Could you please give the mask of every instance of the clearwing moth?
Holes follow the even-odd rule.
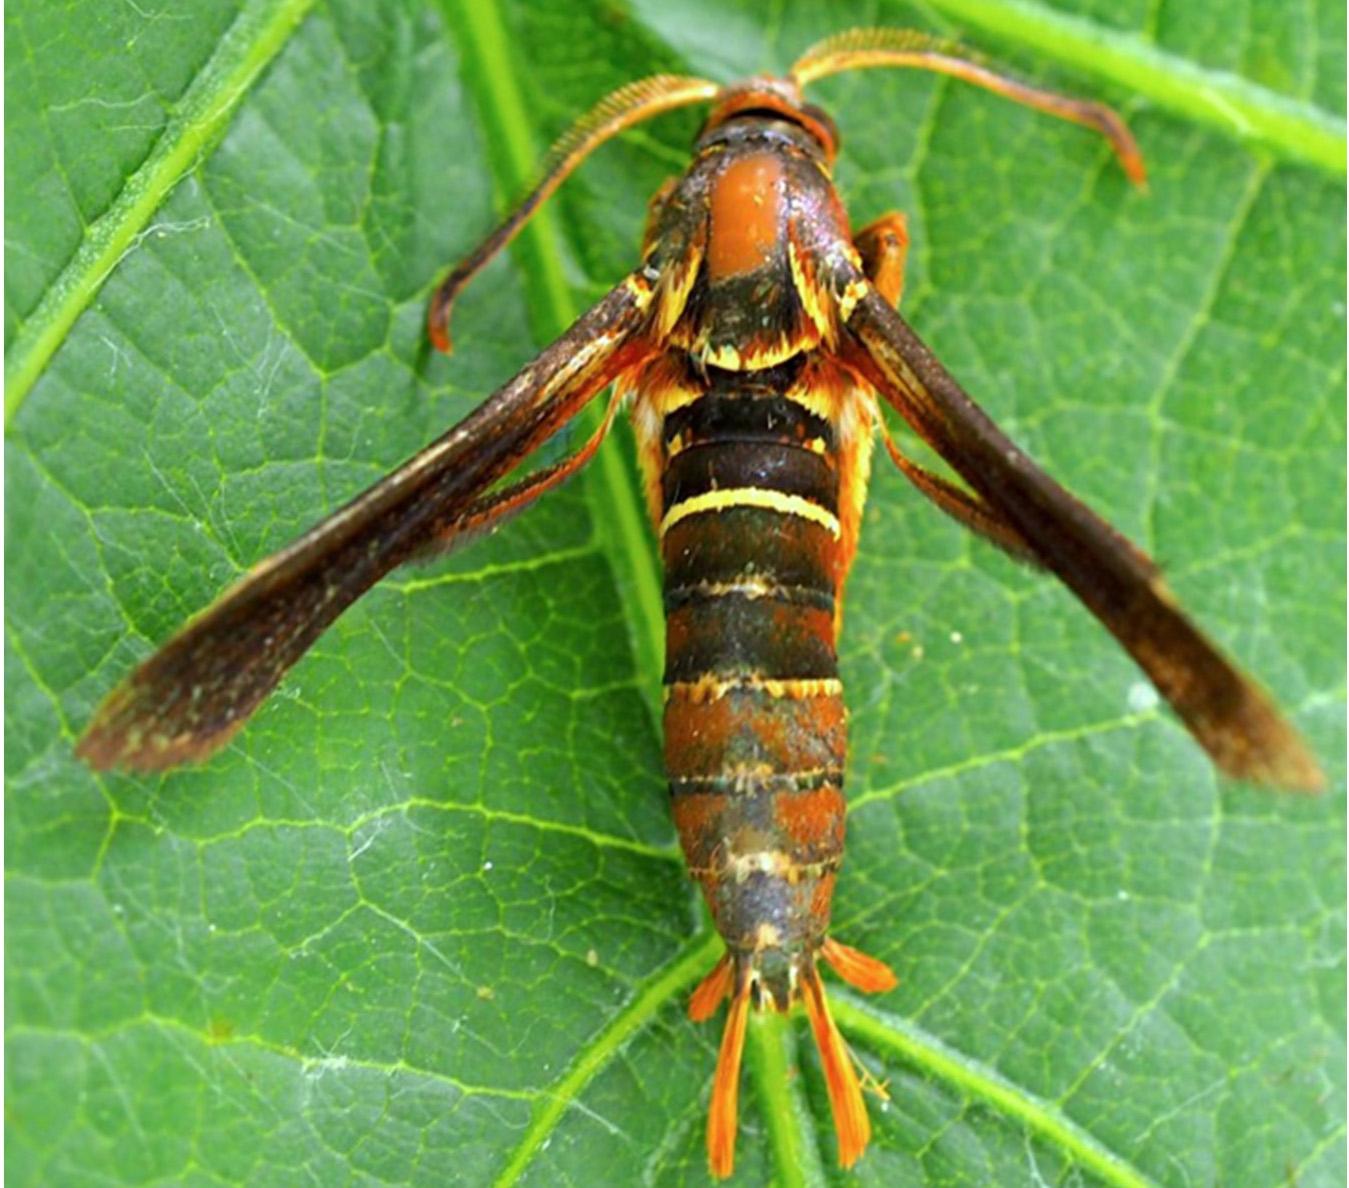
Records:
[[[500,525],[589,461],[621,403],[629,407],[664,566],[667,649],[664,689],[665,758],[674,815],[691,875],[698,881],[727,950],[693,994],[688,1013],[700,1021],[731,1000],[712,1089],[707,1141],[711,1171],[724,1177],[733,1171],[739,1072],[748,1011],[804,1006],[821,1056],[843,1167],[861,1158],[872,1133],[854,1061],[830,1014],[816,959],[857,989],[882,992],[896,985],[890,968],[829,935],[831,899],[844,848],[846,723],[836,656],[841,590],[855,551],[877,432],[901,473],[940,509],[1015,558],[1054,573],[1125,647],[1223,774],[1294,791],[1318,790],[1323,778],[1307,747],[1266,696],[1184,615],[1149,558],[1043,472],[994,425],[897,312],[908,236],[902,214],[888,214],[854,234],[831,179],[839,138],[833,120],[802,97],[808,83],[848,69],[900,65],[944,73],[1104,135],[1133,183],[1144,183],[1143,158],[1125,125],[1109,108],[1022,85],[961,53],[959,47],[912,31],[861,29],[830,37],[806,52],[783,78],[757,77],[732,85],[662,74],[619,88],[580,119],[551,150],[538,187],[438,286],[428,313],[432,342],[447,351],[449,307],[461,289],[596,146],[644,119],[691,104],[711,104],[687,170],[654,195],[639,265],[567,331],[446,434],[235,584],[111,692],[77,746],[91,766],[150,772],[204,759],[229,740],[318,636],[356,599],[394,567],[454,548]],[[572,456],[500,487],[498,483],[606,388],[613,391],[602,426]],[[889,405],[950,467],[958,482],[911,461],[885,430],[879,402]]]

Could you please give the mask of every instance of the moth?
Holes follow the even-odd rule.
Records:
[[[820,41],[781,78],[757,77],[731,85],[665,74],[623,86],[582,117],[550,152],[538,187],[440,284],[429,306],[429,336],[447,351],[450,306],[466,284],[596,146],[643,120],[691,104],[711,105],[686,171],[655,193],[638,265],[566,332],[445,435],[247,575],[142,664],[106,698],[76,749],[93,767],[154,771],[204,759],[227,742],[325,628],[393,567],[445,552],[498,527],[586,465],[622,405],[632,414],[649,510],[661,545],[666,618],[665,760],[675,821],[691,875],[698,882],[727,950],[691,996],[689,1015],[704,1021],[730,998],[713,1084],[707,1136],[710,1170],[723,1177],[733,1170],[740,1063],[749,1009],[785,1011],[802,1002],[818,1045],[844,1168],[862,1156],[872,1133],[856,1067],[829,1010],[818,960],[857,989],[882,992],[896,984],[890,968],[829,934],[831,901],[844,850],[846,717],[836,658],[842,588],[855,552],[877,436],[901,473],[942,511],[1018,560],[1054,573],[1125,647],[1223,774],[1284,789],[1315,790],[1323,780],[1310,751],[1268,698],[1184,614],[1147,556],[1033,464],[967,395],[898,313],[907,237],[903,215],[890,214],[854,233],[831,178],[840,138],[832,119],[801,94],[816,79],[854,68],[897,66],[941,72],[1104,135],[1131,181],[1144,182],[1143,158],[1125,124],[1107,107],[1029,87],[963,55],[957,46],[907,30],[855,30]],[[611,393],[601,427],[571,455],[511,481],[506,477],[607,388]],[[886,430],[881,407],[888,404],[957,476],[936,473],[908,457]]]

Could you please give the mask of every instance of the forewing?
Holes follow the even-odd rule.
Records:
[[[108,696],[78,744],[77,754],[95,767],[155,770],[206,758],[228,740],[325,629],[359,596],[396,566],[432,546],[445,550],[486,488],[567,423],[592,396],[650,352],[643,333],[651,292],[647,279],[636,274],[620,284],[532,362],[455,427],[285,549],[258,565],[140,666]]]
[[[869,285],[850,312],[843,358],[878,391],[1028,545],[1041,562],[1063,580],[1132,655],[1221,770],[1230,776],[1292,790],[1311,791],[1321,788],[1324,777],[1302,739],[1265,693],[1222,654],[1179,608],[1152,560],[1040,469],[1009,440],[961,388],[898,313]]]

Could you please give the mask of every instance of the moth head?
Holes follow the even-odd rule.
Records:
[[[702,130],[702,136],[734,118],[749,115],[782,119],[805,129],[819,145],[827,162],[832,164],[839,149],[839,134],[833,119],[819,107],[804,100],[799,86],[792,79],[760,76],[721,88],[714,100],[712,109]]]

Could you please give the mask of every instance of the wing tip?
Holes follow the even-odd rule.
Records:
[[[1206,722],[1201,718],[1192,725],[1196,736],[1208,752],[1221,773],[1234,779],[1294,794],[1316,795],[1325,791],[1327,784],[1325,775],[1312,750],[1296,727],[1282,714],[1273,701],[1253,680],[1238,673],[1239,692],[1232,710],[1214,721]]]
[[[143,689],[137,687],[134,676],[113,690],[101,705],[73,748],[74,755],[94,771],[120,771],[138,774],[155,774],[180,765],[204,762],[228,742],[244,723],[245,717],[237,717],[214,731],[190,730],[172,731],[163,710],[149,707]]]
[[[1327,788],[1326,776],[1313,754],[1297,732],[1280,719],[1280,737],[1273,740],[1264,737],[1256,746],[1244,745],[1215,756],[1215,761],[1221,773],[1234,779],[1297,795],[1316,796],[1323,794]]]

